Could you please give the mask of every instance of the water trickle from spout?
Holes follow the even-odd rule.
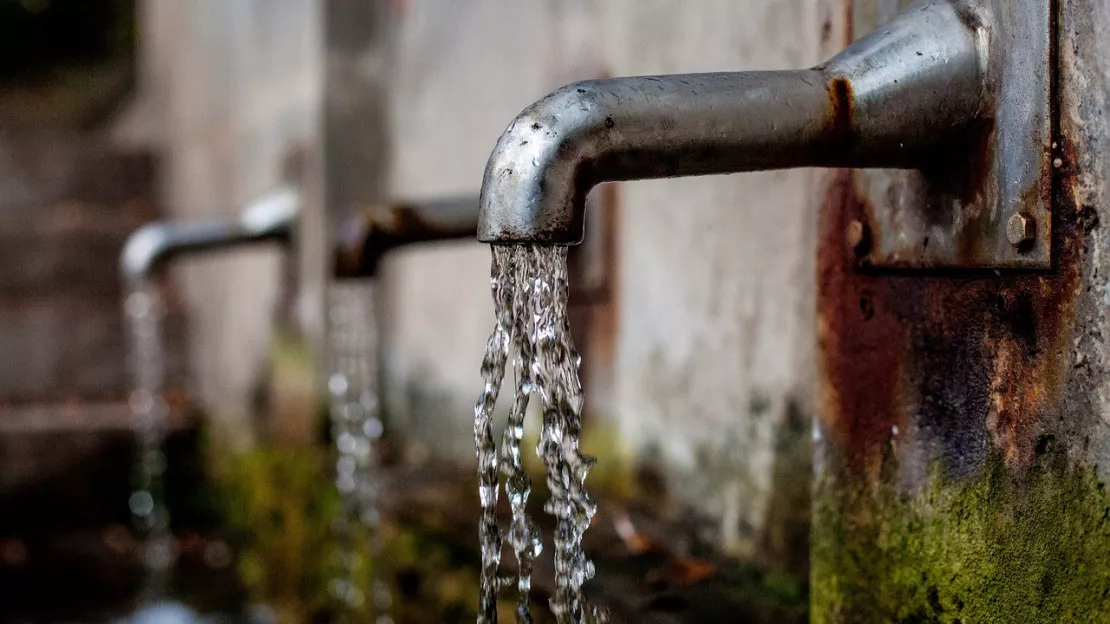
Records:
[[[514,297],[513,280],[517,259],[508,248],[494,247],[491,269],[491,287],[496,313],[496,323],[487,344],[481,368],[481,374],[484,384],[474,412],[479,493],[482,512],[479,524],[479,534],[481,550],[480,598],[478,623],[495,624],[497,620],[497,597],[502,581],[498,578],[503,538],[496,516],[499,484],[498,469],[499,460],[493,432],[494,409],[500,390],[509,354],[514,323]]]
[[[377,574],[371,574],[369,588],[362,585],[360,571],[378,561],[382,549],[378,500],[379,488],[376,471],[379,466],[375,445],[383,434],[383,425],[379,415],[377,385],[377,344],[373,284],[353,282],[329,285],[328,298],[328,358],[331,375],[328,380],[331,422],[336,448],[335,480],[342,502],[341,514],[334,528],[341,547],[337,557],[337,573],[328,586],[332,596],[348,613],[358,612],[368,600],[379,622],[388,622],[391,596],[388,588]],[[364,529],[370,532],[369,552],[364,554],[358,546],[357,533]]]
[[[162,447],[167,433],[168,407],[164,398],[165,382],[165,356],[163,338],[164,306],[154,283],[145,283],[130,289],[124,303],[124,312],[128,323],[130,343],[130,365],[133,387],[129,400],[133,429],[137,446],[137,462],[134,474],[134,487],[129,502],[134,527],[142,543],[141,552],[145,573],[139,601],[146,603],[159,599],[164,595],[176,556],[174,544],[169,525],[169,515],[164,502],[163,479],[165,463]]]
[[[597,508],[585,489],[585,479],[595,460],[578,452],[583,394],[578,374],[580,359],[571,340],[567,310],[569,291],[565,247],[529,246],[494,246],[491,281],[497,322],[489,340],[482,368],[484,388],[475,409],[475,428],[480,492],[483,511],[480,527],[483,557],[481,609],[478,622],[496,622],[496,594],[508,579],[498,579],[502,537],[496,514],[499,471],[503,475],[512,513],[508,536],[518,563],[516,621],[529,623],[529,593],[534,559],[543,551],[539,531],[525,509],[532,485],[523,467],[521,448],[527,406],[532,395],[538,395],[544,416],[536,452],[544,462],[551,498],[543,507],[556,521],[554,552],[556,589],[550,606],[558,622],[601,622],[605,616],[587,603],[581,588],[594,574],[593,565],[582,552],[581,541]],[[492,428],[493,410],[511,351],[517,388],[499,452],[495,448]]]
[[[585,478],[596,460],[579,452],[583,392],[579,377],[580,359],[571,338],[568,310],[569,288],[565,247],[534,247],[531,252],[537,257],[538,274],[534,280],[533,305],[535,356],[532,363],[536,391],[540,394],[543,407],[543,425],[537,450],[545,465],[551,497],[544,507],[545,511],[556,518],[555,547],[556,593],[552,601],[552,610],[559,621],[583,622],[598,617],[582,595],[582,585],[594,576],[594,568],[581,549],[582,539],[597,509],[585,488]]]

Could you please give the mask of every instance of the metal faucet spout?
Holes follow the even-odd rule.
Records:
[[[150,279],[153,273],[170,260],[185,254],[267,242],[289,243],[297,221],[300,201],[298,192],[290,186],[281,186],[251,203],[238,218],[229,220],[171,221],[152,223],[139,228],[128,238],[120,257],[120,270],[125,282],[131,285],[138,285]]]
[[[855,167],[922,168],[979,117],[985,97],[986,48],[980,14],[947,0],[926,0],[916,3],[880,31],[860,41],[827,64],[807,70],[631,77],[575,83],[558,90],[524,110],[502,135],[488,162],[482,187],[478,237],[482,242],[576,244],[583,238],[585,196],[595,186],[604,182],[717,174],[799,167]]]
[[[341,224],[334,250],[334,277],[342,279],[372,277],[376,275],[384,255],[399,247],[423,243],[472,238],[477,227],[479,202],[478,196],[463,196],[415,202],[405,202],[367,210]]]

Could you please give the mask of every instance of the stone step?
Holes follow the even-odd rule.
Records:
[[[0,423],[17,423],[21,426],[0,426],[0,456],[3,460],[3,469],[0,473],[0,507],[6,511],[0,519],[0,535],[22,535],[55,527],[93,526],[107,522],[128,523],[127,499],[130,494],[136,447],[127,405],[122,402],[64,403],[0,409]],[[172,410],[166,452],[180,463],[183,459],[174,450],[183,438],[195,437],[196,425],[182,410]],[[196,463],[195,450],[183,461]],[[176,472],[180,466],[169,466]]]
[[[42,296],[57,293],[122,297],[121,280],[117,269],[119,256],[128,237],[135,228],[129,225],[110,233],[81,228],[32,234],[0,230],[0,292],[6,299],[28,296]]]
[[[5,209],[0,212],[0,229],[23,229],[55,221],[70,208],[70,202],[76,201],[108,207],[113,211],[133,210],[142,213],[148,218],[156,218],[150,199],[156,197],[156,160],[151,154],[143,152],[120,152],[97,138],[75,132],[57,131],[0,129],[0,193]]]
[[[102,433],[111,435],[130,432],[132,428],[132,415],[125,400],[106,402],[87,402],[73,401],[54,403],[39,403],[0,406],[0,438],[27,435],[47,435],[61,433]],[[180,390],[168,390],[167,401],[169,408],[169,430],[182,429],[192,425],[189,415],[185,393]]]
[[[71,400],[115,400],[126,396],[131,386],[127,355],[128,341],[122,316],[122,305],[118,297],[98,297],[58,294],[44,297],[24,297],[0,302],[0,401],[6,404]],[[185,369],[183,320],[178,313],[167,317],[164,342],[167,346],[166,366],[169,380],[181,380]]]

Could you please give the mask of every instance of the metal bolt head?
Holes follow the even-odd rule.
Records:
[[[1007,225],[1007,237],[1012,246],[1021,246],[1030,242],[1034,239],[1036,231],[1036,222],[1034,218],[1024,213],[1017,213],[1012,216]]]
[[[857,253],[865,252],[868,241],[868,233],[866,225],[861,220],[854,220],[849,223],[846,232],[846,241],[850,248]]]

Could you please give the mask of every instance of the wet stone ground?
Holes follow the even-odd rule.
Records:
[[[805,582],[788,575],[738,562],[700,545],[698,536],[712,528],[687,517],[674,521],[663,521],[649,513],[655,507],[633,501],[617,502],[600,495],[599,511],[585,539],[585,550],[596,564],[597,576],[587,584],[587,594],[598,605],[608,609],[614,622],[672,623],[771,622],[782,624],[808,621],[808,593]],[[460,483],[458,477],[426,472],[419,474],[393,473],[384,502],[389,514],[413,526],[432,527],[459,548],[471,550],[466,561],[478,561],[474,519],[479,509],[472,483]],[[537,562],[532,579],[534,614],[538,622],[547,621],[546,604],[556,584],[548,546]],[[543,513],[538,514],[546,545],[552,544],[552,524]],[[501,621],[511,622],[513,595],[505,595]],[[514,558],[507,547],[501,562],[510,572]],[[532,493],[536,502],[543,499],[544,491]],[[503,511],[503,522],[508,523],[508,505]],[[402,483],[411,484],[409,489],[395,487]]]
[[[313,518],[326,516],[327,498],[287,506],[302,489],[327,487],[308,481],[288,484],[280,503],[266,502],[267,485],[256,486],[252,510],[243,517],[261,518],[270,526],[214,528],[204,532],[175,531],[181,554],[168,599],[186,606],[194,613],[164,606],[161,613],[149,609],[138,616],[134,600],[141,578],[136,545],[124,524],[62,535],[0,536],[0,622],[328,622],[336,616],[326,595],[327,565],[324,557],[314,556],[327,536],[327,527],[313,527]],[[659,507],[602,495],[600,508],[586,539],[586,551],[596,563],[597,577],[586,585],[591,599],[610,610],[613,622],[658,623],[772,622],[782,624],[807,621],[808,590],[803,580],[727,558],[699,544],[698,536],[712,528],[687,517],[666,521],[647,513]],[[387,469],[382,478],[383,545],[376,569],[392,591],[391,616],[396,623],[474,622],[478,593],[477,495],[472,471],[450,466]],[[549,548],[539,560],[533,578],[533,612],[537,623],[552,621],[545,606],[555,583]],[[501,622],[512,622],[513,596],[507,593],[502,601]],[[511,572],[512,552],[506,547],[502,564]],[[550,523],[543,525],[545,544],[552,544]],[[373,621],[366,612],[357,614],[349,621]],[[545,492],[533,493],[536,509]]]

